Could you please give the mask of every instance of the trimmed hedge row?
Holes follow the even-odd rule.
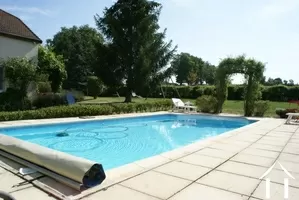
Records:
[[[160,100],[155,102],[135,103],[129,103],[131,104],[123,103],[116,104],[94,105],[83,105],[61,106],[51,107],[34,110],[19,111],[9,112],[0,112],[0,121],[7,121],[20,120],[35,119],[56,118],[71,117],[90,116],[105,115],[125,113],[142,112],[148,112],[163,111],[168,110],[172,108],[172,102],[169,100]]]
[[[166,98],[171,98],[180,96],[182,98],[188,98],[195,99],[203,95],[211,95],[215,94],[215,86],[162,86],[162,90],[159,87],[155,90],[151,90],[150,94],[140,92],[137,94],[144,97],[148,97],[157,98],[163,97],[162,91],[163,89],[163,92]],[[278,85],[276,86],[262,86],[261,88],[262,96],[262,100],[276,101],[280,101],[297,100],[299,97],[299,86],[290,86]],[[243,100],[244,86],[240,85],[232,85],[228,87],[228,100]],[[106,90],[101,96],[111,96],[115,95],[115,91],[110,90]],[[125,96],[125,87],[118,90],[120,96]]]

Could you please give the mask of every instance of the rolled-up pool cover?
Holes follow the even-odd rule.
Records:
[[[100,184],[105,180],[106,176],[103,168],[101,164],[82,158],[58,151],[47,148],[39,145],[28,142],[12,137],[6,135],[0,134],[0,150],[4,151],[11,154],[56,173],[70,179],[82,184],[83,188],[88,188],[93,187]]]

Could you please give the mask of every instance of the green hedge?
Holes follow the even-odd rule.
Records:
[[[89,116],[106,115],[123,113],[144,112],[148,112],[163,111],[168,110],[172,108],[172,102],[169,100],[160,100],[155,102],[135,103],[128,103],[130,104],[122,103],[116,104],[94,105],[81,105],[63,106],[51,107],[34,110],[21,111],[7,112],[0,112],[0,121],[24,120],[29,119],[36,119],[55,118],[72,117]]]
[[[179,97],[184,98],[188,98],[195,99],[203,95],[211,95],[215,94],[215,86],[162,86],[162,89],[160,87],[154,90],[151,90],[150,94],[139,92],[138,95],[145,97],[159,98],[163,98],[162,91],[167,99],[168,98]],[[276,86],[261,86],[262,96],[262,100],[277,101],[282,101],[282,102],[290,100],[299,100],[299,86],[290,86],[278,85]],[[244,86],[240,85],[232,85],[228,87],[228,100],[243,100]],[[111,96],[115,95],[115,91],[111,90],[106,90],[101,96]],[[125,89],[121,87],[118,91],[120,96],[125,96]]]

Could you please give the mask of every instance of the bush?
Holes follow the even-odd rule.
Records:
[[[48,82],[38,82],[37,84],[37,88],[39,93],[47,93],[52,92],[51,88],[51,84]]]
[[[22,93],[18,90],[16,89],[8,88],[5,92],[1,93],[0,94],[0,111],[14,111],[31,109],[31,104],[30,100],[26,97],[23,97]]]
[[[213,96],[204,95],[202,96],[197,98],[196,103],[197,106],[201,112],[208,113],[215,113],[217,105],[217,99]]]
[[[26,96],[28,85],[29,87],[30,82],[35,81],[37,77],[36,74],[36,67],[31,61],[26,58],[22,58],[17,57],[13,58],[10,58],[0,63],[4,68],[4,72],[5,76],[9,83],[9,86],[19,91],[19,92],[24,98]]]
[[[99,78],[95,76],[90,76],[89,78],[88,76],[87,85],[88,95],[92,96],[95,99],[101,94],[103,89],[103,85]]]
[[[267,110],[269,110],[270,106],[269,101],[257,101],[256,103],[255,101],[254,116],[260,117],[263,117]]]
[[[299,110],[297,109],[276,109],[276,114],[281,118],[287,118],[287,115],[285,114],[290,113],[299,113]]]
[[[33,104],[34,107],[39,108],[50,107],[54,106],[67,105],[67,102],[66,95],[62,94],[46,93],[42,94],[38,94],[36,98],[34,99],[32,104]]]
[[[24,120],[29,119],[38,119],[53,118],[72,117],[89,116],[106,115],[122,113],[142,112],[155,111],[161,111],[170,110],[172,107],[172,102],[169,100],[161,100],[156,102],[134,103],[128,103],[130,104],[124,103],[115,104],[95,105],[82,105],[60,106],[39,109],[35,110],[31,110],[11,112],[0,112],[0,121]]]

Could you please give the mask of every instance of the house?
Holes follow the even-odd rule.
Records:
[[[38,45],[42,43],[42,41],[24,22],[17,17],[5,11],[0,9],[0,59],[6,59],[10,57],[26,57],[36,62],[37,62],[38,50]],[[4,79],[3,69],[0,65],[0,91],[4,91],[6,89],[6,85]]]

